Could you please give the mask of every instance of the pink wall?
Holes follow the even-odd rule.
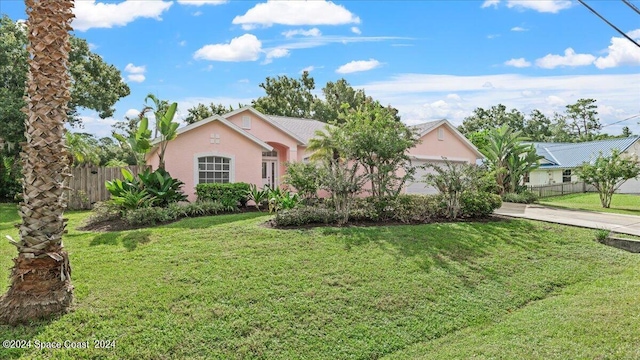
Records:
[[[231,182],[246,182],[262,186],[261,168],[262,164],[262,147],[251,140],[226,126],[218,121],[213,121],[197,128],[181,134],[175,139],[168,143],[165,158],[166,170],[174,177],[179,179],[185,183],[183,189],[190,201],[196,200],[195,189],[197,182],[197,156],[222,156],[232,158],[231,171]],[[152,165],[155,170],[158,165],[158,158],[156,153],[149,155],[147,163]],[[214,141],[219,137],[219,143],[212,144],[212,133]]]
[[[434,157],[434,160],[438,160],[443,156],[453,160],[463,160],[473,164],[477,161],[478,157],[474,151],[466,145],[464,141],[458,138],[458,136],[445,125],[438,127],[444,130],[444,140],[438,140],[438,129],[433,130],[422,138],[422,142],[415,147],[409,150],[409,155],[426,156]]]

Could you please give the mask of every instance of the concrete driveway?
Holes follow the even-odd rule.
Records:
[[[548,207],[537,204],[524,205],[526,204],[503,203],[502,207],[494,212],[495,214],[512,217],[529,219],[594,229],[606,229],[611,230],[617,233],[640,236],[640,216],[595,212],[580,210],[563,209]]]

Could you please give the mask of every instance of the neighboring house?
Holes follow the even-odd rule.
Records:
[[[528,178],[525,176],[525,185],[544,185],[562,183],[569,183],[579,181],[576,170],[582,163],[594,161],[601,153],[605,156],[610,155],[613,149],[617,149],[623,154],[629,156],[640,156],[640,141],[638,136],[633,137],[612,139],[578,143],[544,143],[536,142],[532,143],[536,150],[537,154],[543,157],[540,167],[529,174]],[[640,181],[632,179],[623,184],[619,190],[622,193],[640,193]]]
[[[261,186],[268,185],[272,187],[281,185],[286,162],[307,161],[311,153],[307,151],[308,141],[314,137],[317,130],[323,130],[326,124],[316,120],[304,119],[265,115],[250,107],[244,107],[221,116],[216,115],[189,125],[178,130],[178,136],[168,143],[165,155],[166,170],[172,175],[185,183],[184,189],[190,200],[195,200],[195,186],[200,183],[214,182],[219,183],[245,182]],[[457,162],[474,163],[482,156],[475,147],[446,120],[442,120],[418,125],[422,143],[409,151],[414,164],[420,165],[430,162],[442,163],[442,156]],[[424,183],[416,182],[407,185],[406,193],[432,193],[436,190],[425,187]],[[147,163],[156,169],[158,165],[158,138],[153,143],[154,147],[147,155]],[[420,170],[417,178],[422,176],[427,170]]]

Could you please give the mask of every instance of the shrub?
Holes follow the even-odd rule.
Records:
[[[268,196],[269,212],[278,212],[281,210],[286,210],[294,208],[300,201],[298,194],[287,191],[283,191],[279,188],[269,189]]]
[[[285,182],[295,188],[299,195],[306,202],[311,199],[316,198],[320,183],[320,171],[314,163],[292,162],[294,163],[287,163]]]
[[[94,205],[92,209],[91,215],[87,222],[90,223],[98,223],[112,220],[119,219],[121,215],[120,210],[116,205],[109,201],[104,202],[99,202]]]
[[[496,209],[502,205],[502,201],[499,195],[482,192],[466,191],[462,193],[461,200],[461,213],[462,217],[471,218],[480,218],[488,216]]]
[[[608,237],[610,236],[611,232],[610,230],[604,229],[597,229],[595,232],[595,239],[600,243],[605,243]]]
[[[353,221],[378,221],[380,217],[377,209],[375,205],[377,203],[374,198],[370,197],[365,198],[354,198],[351,206],[349,212],[349,219]]]
[[[168,204],[186,200],[187,196],[179,189],[185,184],[181,181],[172,177],[169,173],[163,169],[158,169],[152,172],[148,168],[138,174],[141,186],[157,199],[156,206],[167,206]]]
[[[502,196],[502,201],[507,202],[517,203],[530,204],[538,201],[538,195],[535,194],[529,191],[524,191],[519,193],[507,193]]]
[[[249,184],[239,182],[241,183],[230,183],[226,184],[212,183],[197,184],[196,189],[196,193],[199,201],[220,201],[228,204],[232,202],[239,203],[244,207],[249,200],[248,195],[250,188]]]
[[[154,196],[150,195],[145,189],[137,189],[133,188],[122,192],[119,196],[112,195],[110,202],[114,205],[119,208],[122,213],[132,210],[151,207],[155,205],[157,200]]]
[[[299,226],[309,224],[332,224],[337,222],[338,218],[336,211],[324,206],[302,206],[295,208],[281,211],[277,213],[274,219],[275,226]]]
[[[445,217],[446,211],[446,203],[443,195],[401,195],[389,202],[389,207],[391,211],[391,219],[397,221],[405,223],[420,223],[429,221],[433,219]]]
[[[133,225],[154,225],[157,223],[161,223],[175,219],[170,216],[168,209],[160,207],[147,207],[145,208],[140,208],[131,210],[126,212],[124,219],[128,224]]]
[[[267,202],[268,202],[269,188],[265,187],[259,190],[255,184],[251,184],[249,189],[247,192],[247,196],[248,200],[255,202],[255,207],[260,211],[261,207],[264,207]]]

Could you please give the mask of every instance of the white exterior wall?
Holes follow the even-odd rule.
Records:
[[[531,172],[530,175],[530,182],[525,185],[540,185],[559,184],[563,182],[563,178],[562,174],[565,169],[538,169]],[[572,170],[571,182],[578,182],[579,180],[578,176],[575,174],[575,170]]]
[[[619,193],[640,194],[640,179],[631,179],[626,182],[619,188],[617,192]],[[638,141],[635,143],[623,153],[623,155],[632,156],[637,156],[640,160],[640,142]]]

